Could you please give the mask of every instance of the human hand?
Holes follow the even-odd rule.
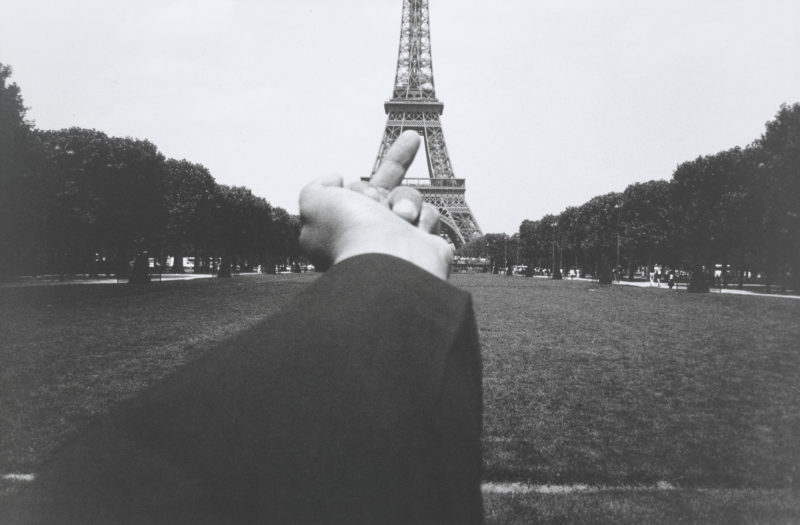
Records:
[[[420,138],[415,132],[405,132],[397,139],[384,158],[378,170],[369,182],[356,182],[345,188],[341,177],[333,176],[318,180],[305,187],[300,193],[300,208],[301,224],[300,245],[316,267],[323,270],[347,258],[366,253],[379,253],[396,256],[414,264],[445,280],[449,275],[453,247],[436,234],[439,217],[436,207],[422,201],[422,196],[414,189],[400,184],[419,146]]]
[[[407,131],[401,134],[386,154],[377,171],[369,181],[358,181],[351,183],[347,187],[389,207],[396,214],[412,224],[420,222],[422,227],[431,233],[437,233],[439,221],[439,212],[433,205],[423,202],[422,196],[419,191],[411,187],[401,185],[403,179],[414,158],[419,146],[420,138],[415,131]]]

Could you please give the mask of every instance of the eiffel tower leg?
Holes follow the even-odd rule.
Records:
[[[457,247],[469,241],[476,236],[481,236],[481,230],[465,200],[463,183],[455,184],[448,184],[444,182],[450,180],[455,182],[453,171],[441,127],[439,123],[438,115],[433,115],[436,120],[424,128],[425,136],[426,154],[431,178],[441,182],[432,186],[431,191],[425,192],[427,201],[435,205],[439,210],[444,222],[453,232],[450,238]]]
[[[463,245],[468,241],[464,239],[458,226],[451,215],[446,211],[440,210],[440,226],[441,230],[456,247]]]
[[[420,188],[426,202],[433,204],[440,212],[442,225],[446,233],[455,246],[459,247],[482,234],[473,215],[464,198],[463,186],[454,188],[443,187],[425,188]]]
[[[436,117],[436,127],[430,126],[424,128],[426,155],[428,162],[429,171],[431,178],[442,179],[452,179],[454,176],[446,146],[442,130]]]

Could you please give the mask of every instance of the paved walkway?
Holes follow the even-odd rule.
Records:
[[[0,288],[10,288],[32,286],[78,284],[110,284],[123,283],[127,281],[114,278],[68,277],[61,281],[57,276],[42,276],[40,277],[22,277],[9,281],[0,281]],[[711,288],[709,293],[719,293],[791,299],[800,300],[800,295],[773,293],[763,293],[740,289],[735,288]],[[687,283],[681,283],[672,290],[663,282],[660,287],[647,281],[619,281],[612,284],[671,291],[685,291]],[[165,274],[161,274],[161,281],[191,280],[215,277],[211,274],[195,274],[191,273],[181,274]],[[595,282],[597,280],[582,278],[571,279],[567,277],[562,280],[565,282],[574,281]],[[549,279],[549,277],[536,275],[535,278]]]
[[[60,280],[58,276],[47,275],[49,276],[29,277],[21,277],[6,281],[0,281],[0,288],[10,288],[34,286],[66,285],[71,284],[108,284],[127,283],[127,279],[119,280],[115,277],[109,277],[99,278],[70,276]],[[160,280],[165,281],[190,280],[208,278],[212,278],[213,274],[198,274],[188,273],[186,274],[162,274]],[[153,280],[158,283],[158,277]]]
[[[718,293],[742,295],[777,298],[800,299],[800,295],[773,293],[766,293],[756,292],[744,289],[739,289],[734,287],[724,288],[715,288],[711,287],[710,293]],[[660,290],[673,291],[685,291],[687,284],[682,283],[677,287],[670,290],[667,284],[663,283],[659,286],[648,281],[620,281],[613,284],[620,285],[633,286],[645,288],[650,288]]]
[[[800,299],[800,295],[791,294],[769,293],[757,292],[745,289],[731,288],[715,288],[711,287],[710,293],[720,293],[741,295],[765,297],[775,298]],[[612,284],[617,285],[633,286],[643,288],[651,288],[655,290],[676,291],[686,291],[687,283],[682,282],[674,288],[670,290],[667,284],[663,283],[659,286],[648,281],[616,281]],[[580,278],[571,278],[567,277],[561,280],[564,282],[574,281],[591,282],[597,282],[596,279]],[[533,278],[550,279],[548,276],[541,276],[537,275]]]

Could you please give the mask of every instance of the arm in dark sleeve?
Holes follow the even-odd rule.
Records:
[[[31,488],[21,494],[7,523],[367,523],[480,522],[480,357],[469,295],[406,262],[384,255],[363,255],[338,263],[300,294],[292,307],[212,349],[133,399],[65,446],[43,466]]]
[[[448,523],[471,524],[483,522],[482,497],[480,487],[482,476],[481,442],[482,422],[482,372],[480,348],[474,315],[470,302],[465,309],[463,325],[446,359],[439,404],[442,439],[441,456],[446,479],[441,497]]]

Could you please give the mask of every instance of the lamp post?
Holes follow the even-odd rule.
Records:
[[[553,229],[552,252],[551,278],[551,279],[556,280],[555,255],[555,229],[557,225],[557,222],[552,222],[551,225]]]
[[[508,235],[504,233],[504,272],[507,272],[508,264]]]
[[[617,276],[617,281],[619,282],[621,277],[620,273],[620,234],[621,212],[622,202],[619,203],[614,206],[618,211],[617,234],[616,259],[615,272]]]

